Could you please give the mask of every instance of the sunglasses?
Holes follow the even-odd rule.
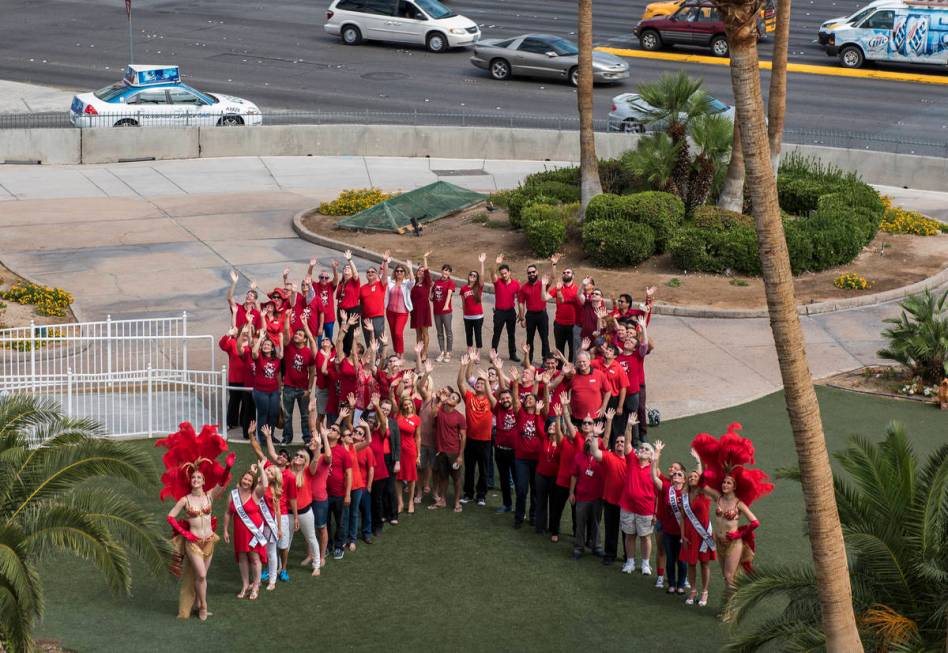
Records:
[[[594,425],[594,421],[589,420],[585,420],[581,423],[585,426],[589,426]]]
[[[671,474],[673,477],[678,476],[684,476],[684,473],[679,471],[676,471]]]
[[[329,280],[330,277],[327,275],[320,275],[319,278],[321,280]]]
[[[377,271],[374,269],[368,269],[367,272],[367,274],[376,274]]]

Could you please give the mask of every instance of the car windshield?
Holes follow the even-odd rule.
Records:
[[[124,94],[128,88],[124,80],[98,90],[93,93],[99,99],[106,102],[110,102],[114,99]]]
[[[875,7],[869,7],[861,10],[852,15],[845,20],[846,23],[856,23],[860,21],[873,11]]]
[[[716,99],[709,99],[710,112],[715,114],[724,112],[728,111],[730,107],[726,104]]]
[[[569,56],[578,54],[578,50],[575,44],[567,40],[560,38],[553,38],[548,41],[549,47],[560,56]]]
[[[436,0],[415,0],[416,4],[427,14],[434,19],[441,19],[456,16],[456,14],[452,11]]]

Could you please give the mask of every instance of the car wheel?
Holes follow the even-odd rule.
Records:
[[[662,41],[660,36],[655,30],[645,30],[639,38],[641,47],[645,50],[650,51],[659,50],[662,46]]]
[[[217,126],[241,126],[245,124],[242,117],[234,115],[226,115],[218,119]]]
[[[864,56],[860,48],[853,46],[846,46],[841,51],[839,57],[843,66],[849,68],[859,68],[863,66],[864,62]]]
[[[448,48],[448,43],[446,38],[441,32],[434,32],[429,34],[426,40],[426,46],[429,51],[433,53],[444,53]]]
[[[578,85],[578,67],[574,67],[569,70],[568,75],[569,80],[572,86],[577,87]]]
[[[727,57],[729,53],[729,46],[725,36],[720,35],[713,38],[710,44],[712,52],[715,56],[722,57]]]
[[[646,132],[645,126],[641,123],[631,119],[627,119],[621,123],[621,131],[628,133],[635,133],[642,134]]]
[[[503,59],[493,59],[489,65],[489,74],[493,79],[502,81],[509,79],[511,75],[511,71],[509,63]]]
[[[138,127],[139,123],[135,120],[126,118],[128,119],[124,119],[117,121],[114,125],[114,127]]]
[[[346,45],[358,45],[362,43],[363,39],[361,32],[358,27],[351,25],[345,25],[341,31],[341,38]]]

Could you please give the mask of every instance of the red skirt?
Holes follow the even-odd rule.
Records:
[[[683,542],[682,545],[679,560],[683,561],[689,565],[696,566],[699,562],[708,562],[716,559],[716,552],[708,547],[705,551],[700,551],[702,541],[686,516],[684,520],[684,532],[683,536],[687,540],[687,544]]]
[[[410,314],[410,327],[414,329],[426,328],[430,328],[433,323],[431,307],[430,302],[426,301],[422,304],[414,304]]]
[[[401,449],[400,462],[400,469],[395,478],[400,481],[418,481],[417,454],[414,438],[403,440]]]

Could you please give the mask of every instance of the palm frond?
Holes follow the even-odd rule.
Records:
[[[655,188],[674,192],[678,189],[671,188],[673,174],[681,145],[673,143],[671,138],[663,132],[658,132],[640,138],[635,149],[628,152],[622,157],[623,165],[630,174],[642,179]]]
[[[34,427],[61,416],[61,408],[58,402],[45,398],[39,398],[32,395],[17,394],[4,397],[0,403],[0,453],[9,447],[24,443],[28,432]]]
[[[756,605],[782,596],[797,600],[811,595],[818,602],[818,596],[816,592],[816,579],[811,568],[804,566],[765,566],[756,568],[752,574],[741,575],[736,579],[735,586],[724,609],[723,618],[725,622],[737,624],[744,620]]]
[[[858,618],[861,625],[869,630],[880,640],[884,650],[888,650],[897,645],[905,645],[917,638],[919,629],[914,620],[884,604],[876,604],[861,613]]]
[[[0,617],[0,633],[7,642],[8,649],[27,650],[32,646],[32,627],[36,620],[42,617],[44,609],[44,596],[38,572],[28,557],[28,544],[22,530],[14,527],[0,527]]]
[[[709,100],[701,89],[703,83],[701,79],[692,78],[683,72],[667,73],[662,75],[655,81],[640,84],[637,88],[640,97],[653,108],[647,112],[648,121],[668,123],[670,132],[674,129],[684,135],[684,128],[695,117],[710,110]]]
[[[825,645],[825,637],[821,629],[813,624],[793,620],[784,615],[763,621],[748,631],[732,635],[721,650],[727,653],[753,653],[761,649],[778,650],[785,652],[810,652],[823,650]],[[778,649],[773,649],[773,645],[777,645]]]

